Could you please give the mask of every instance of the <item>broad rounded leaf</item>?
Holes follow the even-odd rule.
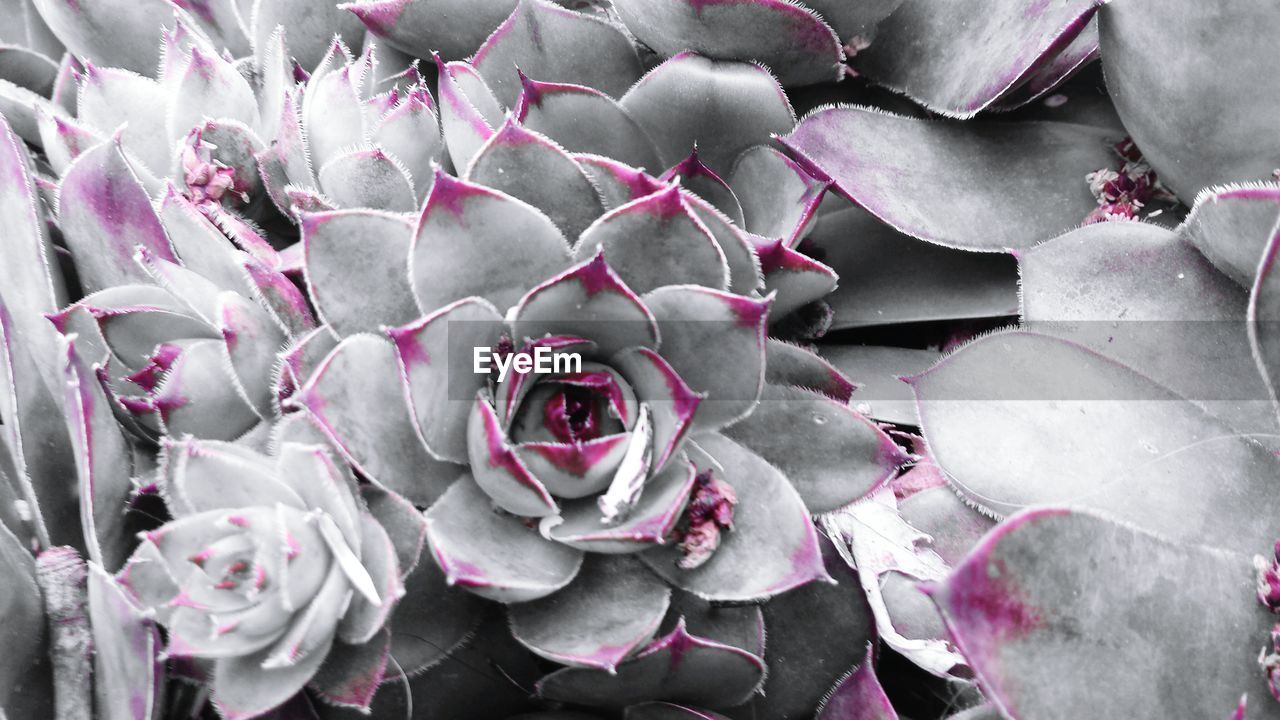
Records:
[[[1054,122],[1003,123],[971,123],[903,117],[866,107],[843,106],[820,110],[806,117],[782,142],[818,173],[831,178],[837,191],[907,235],[949,246],[980,250],[1028,247],[1079,224],[1097,206],[1084,175],[1115,164],[1115,155],[1107,140],[1117,140],[1109,130]]]
[[[645,301],[657,319],[662,340],[662,356],[691,389],[708,396],[701,403],[694,421],[699,428],[716,428],[725,426],[745,416],[757,403],[763,387],[764,365],[765,322],[770,301],[753,299],[695,286],[670,286],[659,288],[646,296]]]
[[[509,17],[497,27],[475,54],[473,64],[488,82],[498,100],[506,107],[514,107],[521,90],[517,68],[536,80],[577,84],[596,88],[613,97],[620,97],[643,73],[641,62],[627,36],[615,26],[598,18],[561,7],[546,0],[520,0]]]
[[[364,207],[399,213],[413,212],[418,206],[413,180],[405,167],[379,147],[358,149],[332,158],[319,168],[318,178],[325,195],[341,207]]]
[[[603,252],[611,267],[628,287],[638,293],[645,293],[662,286],[685,284],[700,285],[721,290],[728,288],[729,274],[724,252],[704,224],[696,217],[683,199],[680,187],[674,184],[654,194],[615,209],[604,215],[583,232],[573,253],[580,262]]]
[[[471,161],[466,174],[467,181],[494,189],[526,202],[544,212],[566,237],[574,239],[604,212],[599,196],[585,173],[567,153],[548,139],[524,128],[508,117],[507,121],[494,133]]]
[[[917,396],[924,433],[937,462],[969,500],[990,512],[1005,514],[1029,505],[1072,503],[1101,511],[1170,538],[1251,553],[1270,546],[1275,538],[1271,519],[1280,509],[1271,488],[1278,461],[1270,452],[1139,373],[1071,342],[1028,332],[1003,332],[977,340],[910,382]]]
[[[464,469],[460,466],[432,458],[423,446],[413,425],[395,351],[391,343],[382,337],[362,334],[348,337],[333,350],[291,401],[304,408],[315,418],[352,464],[371,480],[421,505],[428,505],[441,495]]]
[[[1274,619],[1256,601],[1253,567],[1247,555],[1229,554],[1193,545],[1177,544],[1086,512],[1061,510],[1029,510],[1009,519],[983,541],[932,595],[981,683],[1006,716],[1043,718],[1122,717],[1149,720],[1171,717],[1226,717],[1247,691],[1251,718],[1280,718],[1280,705],[1271,702],[1257,659],[1259,646],[1268,641]],[[1179,682],[1170,684],[1167,667],[1180,667]],[[1043,572],[1043,558],[1054,557],[1055,572]],[[1134,611],[1155,604],[1162,609],[1157,614]]]
[[[893,476],[907,458],[906,453],[873,423],[847,406],[803,388],[767,385],[758,406],[747,418],[725,430],[725,434],[751,450],[782,472],[793,484],[811,513],[818,514],[838,509],[858,499]]]
[[[515,304],[524,293],[538,283],[564,269],[568,264],[568,247],[562,234],[544,214],[533,207],[504,193],[455,179],[442,173],[438,173],[419,220],[410,260],[415,297],[422,312],[429,313],[454,301],[473,296],[483,297],[503,311]]]
[[[753,452],[720,435],[709,434],[698,437],[699,446],[723,467],[722,479],[733,487],[738,499],[734,514],[733,528],[724,533],[720,545],[708,561],[697,569],[685,570],[678,567],[679,550],[672,546],[653,550],[643,556],[653,569],[674,585],[705,599],[721,601],[747,601],[770,597],[814,581],[831,581],[824,567],[817,534],[800,497],[782,474]]]
[[[1271,41],[1280,31],[1280,16],[1244,0],[1205,5],[1192,1],[1139,0],[1105,5],[1099,14],[1100,44],[1108,89],[1124,125],[1164,183],[1189,204],[1202,189],[1224,182],[1269,178],[1280,163],[1280,142],[1266,119],[1280,112],[1280,77],[1268,70],[1271,60]],[[1212,68],[1197,58],[1215,58]],[[1151,21],[1158,14],[1162,21]]]
[[[660,162],[653,142],[632,116],[614,99],[594,88],[560,83],[544,83],[524,77],[522,92],[514,113],[523,126],[552,139],[571,152],[604,155],[636,167],[644,167],[656,172],[660,167]]]
[[[419,313],[413,297],[406,266],[413,230],[412,221],[405,217],[377,211],[356,209],[304,214],[300,222],[310,296],[324,322],[341,335],[378,330],[383,327],[401,325],[414,319]]]
[[[707,166],[718,173],[727,173],[736,157],[746,148],[769,141],[771,135],[788,133],[795,124],[794,112],[777,81],[763,68],[746,63],[714,61],[691,53],[680,53],[649,72],[621,99],[621,104],[640,124],[655,143],[664,166],[670,166],[687,156],[695,145]]]
[[[716,59],[759,62],[770,68],[782,84],[789,86],[813,84],[838,80],[843,76],[844,53],[835,32],[814,12],[803,5],[782,0],[758,0],[751,2],[692,0],[620,0],[613,5],[628,28],[639,40],[663,55],[670,56],[688,50]]]
[[[952,1],[941,7],[925,0],[907,0],[876,29],[875,41],[855,58],[858,70],[877,83],[906,94],[934,112],[961,118],[971,117],[1022,84],[1042,66],[1049,63],[1084,30],[1098,8],[1099,0],[1053,0],[1023,6],[1017,3],[993,6],[974,0]]]
[[[569,587],[545,598],[511,606],[509,610],[513,635],[537,655],[565,665],[613,670],[635,649],[652,638],[667,610],[670,592],[668,587],[636,558],[588,555],[576,579]]]
[[[569,584],[578,573],[583,561],[583,552],[545,539],[518,518],[496,512],[490,499],[469,476],[462,476],[427,513],[429,547],[435,560],[444,572],[448,584],[461,586],[482,597],[506,603],[525,602],[548,596]]]
[[[158,64],[162,24],[158,20],[172,18],[176,8],[163,0],[98,0],[79,2],[63,0],[33,0],[33,4],[58,39],[77,57],[105,66],[121,67],[139,73],[152,73]]]
[[[1259,262],[1280,217],[1280,185],[1268,183],[1235,185],[1205,191],[1196,197],[1195,204],[1179,231],[1223,273],[1247,289],[1253,285]]]

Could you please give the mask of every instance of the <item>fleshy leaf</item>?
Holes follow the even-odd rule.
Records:
[[[820,393],[842,404],[847,404],[859,385],[850,381],[846,375],[813,351],[784,341],[769,338],[766,343],[766,384],[799,387]]]
[[[0,638],[4,641],[9,660],[0,666],[0,708],[13,710],[23,694],[35,691],[38,686],[27,677],[32,668],[38,665],[47,651],[44,610],[41,592],[36,582],[34,561],[30,552],[4,525],[0,525],[0,564],[7,579],[0,591],[0,604],[4,609],[6,621],[0,627]]]
[[[804,4],[815,11],[836,30],[840,39],[846,41],[858,38],[869,40],[874,36],[876,26],[891,14],[902,4],[903,0],[863,0],[853,3],[842,0],[805,0]]]
[[[1194,207],[1179,231],[1222,272],[1247,289],[1253,285],[1259,262],[1280,218],[1280,184],[1259,184],[1235,185],[1203,191],[1196,199]]]
[[[1265,119],[1280,111],[1280,77],[1267,71],[1270,60],[1270,41],[1280,30],[1280,17],[1245,3],[1219,9],[1184,0],[1174,3],[1145,0],[1104,6],[1099,13],[1100,49],[1109,93],[1126,128],[1162,181],[1187,204],[1204,189],[1223,182],[1269,178],[1280,163],[1280,143]],[[1196,58],[1217,58],[1210,77]],[[1150,23],[1154,13],[1168,16],[1166,22]],[[1233,123],[1223,123],[1223,117],[1239,118]]]
[[[327,656],[333,641],[329,639],[307,653],[293,665],[268,669],[262,667],[272,648],[244,656],[223,658],[216,661],[213,677],[212,700],[220,715],[227,720],[250,720],[282,704],[299,691],[311,680]]]
[[[787,156],[770,145],[761,145],[746,149],[736,160],[728,178],[730,186],[740,202],[744,216],[743,228],[766,238],[781,238],[790,246],[803,234],[830,183],[813,177]]]
[[[323,62],[309,79],[302,94],[301,119],[313,167],[319,168],[340,155],[351,145],[364,139],[366,120],[362,102],[360,66],[353,62],[345,46],[334,40]]]
[[[737,227],[744,227],[743,209],[734,192],[722,178],[700,161],[696,147],[692,153],[683,160],[671,167],[658,178],[663,182],[678,181],[684,190],[704,200],[733,222]]]
[[[418,313],[405,267],[413,231],[411,220],[403,216],[372,210],[358,209],[304,214],[300,222],[310,296],[323,320],[341,335],[380,330],[382,326],[395,326],[411,321]]]
[[[96,0],[92,2],[67,2],[63,0],[34,0],[34,4],[44,21],[63,44],[77,57],[105,66],[121,67],[139,73],[150,73],[157,67],[161,36],[161,20],[173,17],[176,7],[163,0]]]
[[[768,631],[766,654],[770,664],[770,672],[763,688],[763,697],[757,697],[753,704],[759,717],[799,718],[808,717],[837,680],[865,656],[867,644],[876,636],[875,624],[856,571],[846,564],[824,537],[822,541],[823,562],[838,584],[812,583],[777,597],[763,606],[765,626]]]
[[[653,550],[642,556],[656,572],[674,585],[705,599],[721,601],[747,601],[770,597],[814,581],[831,581],[823,565],[817,534],[800,497],[784,476],[755,453],[722,436],[708,433],[698,437],[698,445],[719,463],[723,471],[713,471],[732,487],[738,498],[731,529],[725,533],[718,548],[707,562],[696,569],[685,570],[676,566],[681,552],[673,546]]]
[[[63,350],[65,400],[68,427],[78,480],[81,522],[90,560],[116,571],[124,564],[129,552],[128,532],[121,509],[127,504],[134,490],[130,477],[133,470],[132,453],[117,423],[95,368],[79,355],[71,342],[67,342]]]
[[[757,403],[763,387],[764,367],[765,322],[770,301],[753,299],[696,286],[671,286],[659,288],[646,296],[645,301],[657,319],[662,340],[662,356],[691,389],[708,396],[701,403],[694,420],[696,427],[713,429],[727,425],[746,415]],[[710,358],[719,358],[717,363],[706,362]]]
[[[0,117],[0,222],[4,229],[0,239],[0,345],[0,415],[5,418],[0,440],[8,452],[0,451],[0,475],[13,474],[1,481],[0,500],[10,506],[0,511],[0,518],[15,522],[9,529],[26,540],[27,531],[18,527],[29,523],[44,543],[76,543],[79,533],[74,484],[66,481],[74,472],[60,389],[63,382],[58,334],[44,317],[57,311],[67,298],[54,247],[49,236],[27,150],[6,122]],[[13,501],[20,498],[27,502],[32,515],[25,522],[17,518]]]
[[[302,68],[310,69],[318,66],[332,45],[336,34],[346,44],[358,47],[363,36],[360,21],[334,3],[323,3],[317,6],[306,0],[265,0],[252,3],[252,16],[248,23],[254,47],[263,47],[276,28],[283,25],[288,30],[288,49]]]
[[[405,167],[379,147],[367,149],[359,149],[335,156],[319,168],[318,175],[320,185],[326,195],[341,207],[371,208],[399,213],[413,212],[418,206],[412,180]]]
[[[526,202],[544,212],[567,238],[577,238],[604,210],[596,191],[585,173],[567,153],[546,138],[522,127],[510,118],[493,134],[472,160],[465,177],[468,181],[494,189]]]
[[[856,67],[873,81],[907,95],[936,113],[959,118],[971,117],[1026,81],[1043,65],[1050,62],[1085,29],[1100,4],[1095,0],[1065,0],[1028,5],[985,6],[978,2],[955,2],[942,8],[919,0],[907,0],[877,28],[874,43],[856,56]]]
[[[410,260],[415,296],[422,312],[429,313],[454,301],[473,296],[484,297],[502,311],[514,305],[525,292],[544,279],[557,273],[568,265],[568,247],[562,234],[544,214],[532,206],[503,193],[459,180],[438,172],[418,224]]]
[[[1250,704],[1250,718],[1280,718],[1280,706],[1270,702],[1263,673],[1257,667],[1257,646],[1268,638],[1274,618],[1256,603],[1252,566],[1248,557],[1165,540],[1087,512],[1050,509],[1021,512],[988,536],[932,595],[984,688],[1007,717],[1226,717],[1244,691],[1263,702]],[[1133,608],[1157,600],[1163,608],[1159,617],[1134,617]],[[1167,663],[1177,663],[1186,673],[1180,683],[1168,684]],[[1057,559],[1055,572],[1045,573],[1040,563],[1046,552]],[[1109,640],[1120,634],[1128,640],[1118,646]],[[1201,650],[1187,654],[1188,642]]]
[[[232,440],[249,430],[259,419],[255,411],[233,385],[224,340],[196,340],[184,347],[155,391],[153,404],[160,414],[166,433],[179,436],[187,432],[201,439]]]
[[[354,645],[339,642],[334,644],[327,659],[309,684],[326,701],[341,706],[367,709],[385,676],[390,647],[390,633],[384,629],[380,631],[366,643]]]
[[[603,155],[633,166],[657,171],[661,165],[653,142],[633,117],[614,99],[594,88],[560,83],[546,83],[522,77],[523,86],[521,95],[515,109],[515,116],[525,128],[549,137],[570,152]]]
[[[61,182],[58,198],[59,224],[74,260],[78,274],[86,292],[133,282],[150,282],[149,276],[132,260],[138,245],[164,260],[175,261],[168,239],[148,195],[124,155],[118,139],[105,142],[81,154],[68,169]]]
[[[544,0],[520,0],[509,17],[497,27],[475,54],[473,64],[488,82],[498,100],[506,107],[514,107],[521,91],[521,84],[515,68],[538,80],[577,84],[595,88],[613,97],[620,97],[643,74],[643,67],[629,39],[616,27],[598,18],[570,10]]]
[[[1000,253],[976,253],[944,247],[903,235],[860,208],[848,208],[819,217],[802,248],[838,273],[840,285],[824,299],[834,311],[831,330],[915,322],[1010,316],[1018,313],[1017,264],[1010,256]]]
[[[873,654],[869,648],[864,662],[847,677],[839,682],[822,704],[817,720],[898,720],[899,716],[893,707],[877,677],[873,665]]]
[[[443,661],[471,638],[486,609],[485,601],[470,592],[447,585],[443,570],[424,552],[421,562],[405,579],[405,596],[395,609],[389,625],[392,635],[391,655],[407,675],[413,676]]]
[[[445,63],[437,56],[436,60],[439,82],[440,114],[443,134],[450,158],[455,168],[465,169],[480,148],[492,135],[495,129],[501,122],[503,110],[485,81],[472,66],[464,62]]]
[[[1276,261],[1280,251],[1280,226],[1277,226],[1262,258],[1254,285],[1250,295],[1247,318],[1249,344],[1258,369],[1266,384],[1274,410],[1280,414],[1280,398],[1277,394],[1277,385],[1280,381],[1280,336],[1276,331],[1280,317],[1280,277],[1277,273]]]
[[[569,584],[578,573],[583,561],[583,554],[579,551],[545,539],[517,518],[495,512],[489,498],[469,476],[463,476],[427,512],[429,546],[449,585],[459,585],[482,597],[506,603],[525,602],[548,596]]]
[[[764,663],[759,657],[741,649],[691,634],[682,617],[671,632],[649,644],[631,660],[620,665],[614,675],[600,669],[568,668],[554,672],[538,682],[537,691],[544,698],[612,708],[621,708],[637,702],[663,700],[707,707],[730,707],[741,704],[752,695],[763,678]]]
[[[1027,506],[1070,502],[1099,510],[1173,539],[1251,553],[1274,542],[1270,508],[1276,501],[1270,488],[1277,461],[1273,454],[1141,374],[1068,341],[1028,332],[1004,332],[979,339],[912,381],[926,437],[937,462],[971,502],[999,515]]]
[[[497,506],[512,514],[528,517],[543,517],[556,514],[558,509],[555,501],[540,480],[532,474],[511,445],[497,412],[487,396],[487,390],[478,391],[467,422],[468,456],[476,484],[483,489]]]
[[[291,401],[305,408],[318,422],[352,464],[371,480],[423,506],[431,504],[462,473],[463,467],[432,458],[423,447],[413,426],[394,348],[384,337],[360,334],[348,337],[334,349]]]
[[[920,374],[942,358],[937,351],[878,346],[832,345],[822,346],[822,355],[849,378],[856,378],[860,386],[850,397],[849,403],[860,413],[875,419],[900,425],[919,426],[914,397],[909,387],[898,378]]]
[[[161,638],[153,619],[129,597],[117,581],[96,563],[90,562],[88,581],[89,613],[93,631],[96,714],[114,720],[148,720],[157,715],[164,686],[165,666],[160,658]]]
[[[639,294],[667,285],[692,284],[722,290],[728,287],[729,275],[724,252],[704,224],[694,216],[684,200],[679,186],[674,184],[649,196],[615,209],[602,216],[583,233],[574,251],[577,260],[585,260],[603,251],[610,266],[629,287]]]
[[[268,419],[274,416],[275,410],[268,380],[278,360],[278,353],[285,347],[286,335],[262,308],[252,301],[232,292],[226,292],[219,297],[218,327],[224,339],[232,372],[231,376],[236,388],[260,417]]]
[[[893,476],[908,457],[880,428],[850,408],[811,391],[793,387],[766,385],[760,404],[751,415],[726,430],[726,435],[747,447],[781,471],[796,488],[811,513],[825,513],[853,502]]]
[[[124,150],[139,158],[152,173],[161,174],[166,172],[171,162],[173,148],[160,139],[168,137],[167,118],[169,96],[156,80],[119,68],[99,68],[89,63],[86,67],[78,87],[76,120],[106,137],[124,125],[121,140]],[[60,124],[71,122],[54,116]]]
[[[756,247],[766,287],[774,297],[769,314],[771,320],[776,321],[805,306],[822,299],[836,289],[838,282],[837,274],[829,267],[804,254],[791,249],[781,239],[773,241],[766,241]]]
[[[565,665],[613,670],[638,647],[651,640],[667,610],[670,592],[668,587],[635,558],[621,557],[615,558],[594,554],[586,557],[577,577],[569,587],[545,598],[511,606],[509,610],[513,635],[539,656]]]
[[[171,103],[168,113],[169,141],[180,141],[191,129],[200,125],[208,118],[226,118],[237,121],[248,127],[256,127],[259,123],[257,102],[250,84],[236,69],[231,61],[215,55],[208,55],[197,46],[192,46],[187,56],[187,61],[171,89]]]
[[[638,501],[624,520],[611,524],[605,524],[596,496],[568,503],[559,518],[544,520],[542,528],[551,539],[592,553],[624,554],[643,551],[655,545],[662,545],[676,527],[694,486],[695,474],[692,465],[682,461],[669,465],[646,483]]]
[[[726,716],[712,711],[699,709],[665,702],[647,702],[633,705],[625,709],[623,715],[623,720],[729,720]]]
[[[1114,139],[1108,130],[1063,123],[969,123],[901,117],[867,107],[843,106],[820,110],[807,116],[783,142],[806,166],[832,179],[835,189],[899,231],[938,244],[974,250],[998,250],[1028,247],[1079,224],[1098,205],[1084,180],[1086,174],[1114,165],[1115,156],[1107,140]],[[918,203],[920,197],[931,197],[930,203]]]
[[[517,0],[495,0],[491,2],[476,3],[471,0],[356,0],[339,6],[354,14],[375,34],[388,40],[394,46],[417,57],[428,57],[436,50],[448,60],[462,60],[475,52],[499,23],[510,14],[517,4]]]
[[[622,107],[636,119],[654,141],[664,166],[675,164],[696,145],[705,164],[718,173],[728,173],[734,160],[746,148],[769,141],[772,135],[789,133],[795,124],[795,116],[784,92],[767,70],[751,64],[710,60],[692,53],[681,53],[650,71],[621,100]]]
[[[442,130],[435,109],[425,88],[409,90],[409,95],[383,117],[372,132],[372,140],[400,161],[413,179],[417,202],[424,199],[434,178],[433,163],[442,163],[444,151]]]
[[[497,345],[503,328],[502,317],[492,305],[480,299],[468,298],[449,305],[409,325],[388,331],[397,349],[401,369],[408,384],[408,391],[418,429],[428,450],[437,456],[461,463],[467,460],[467,419],[471,412],[476,392],[486,386],[487,376],[472,372],[475,348],[492,348]]]
[[[650,410],[653,423],[653,471],[660,470],[675,453],[688,430],[698,408],[705,396],[693,391],[660,354],[645,348],[637,349],[614,357],[614,362]]]
[[[624,349],[635,347],[656,347],[658,343],[658,329],[652,313],[612,269],[601,252],[594,257],[535,287],[519,303],[511,326],[514,339],[538,338],[546,335],[588,337],[593,340],[604,358]]]
[[[1267,446],[1275,445],[1265,437],[1280,429],[1267,402],[1267,388],[1258,375],[1243,319],[1248,301],[1242,289],[1220,273],[1181,235],[1150,224],[1106,222],[1089,225],[1019,254],[1023,311],[1026,327],[1078,342],[1147,376],[1207,410],[1238,431],[1254,434]],[[1112,271],[1099,275],[1098,267],[1106,267]]]
[[[368,512],[361,512],[359,519],[361,537],[360,546],[360,564],[372,579],[379,603],[375,604],[358,591],[352,598],[346,614],[338,625],[338,640],[355,644],[369,643],[386,623],[396,605],[405,591],[395,546],[384,528]]]
[[[844,53],[835,32],[815,13],[804,5],[777,0],[758,0],[751,2],[692,0],[620,0],[613,5],[628,28],[641,42],[668,57],[687,50],[715,59],[759,62],[771,69],[783,85],[794,86],[836,81],[843,76]]]

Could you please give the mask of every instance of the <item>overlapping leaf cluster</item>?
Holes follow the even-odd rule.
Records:
[[[7,0],[0,38],[0,559],[13,581],[2,591],[0,713],[12,717],[354,717],[723,718],[1280,717],[1280,649],[1272,637],[1278,571],[1269,559],[1276,534],[1276,280],[1280,86],[1266,67],[1280,14],[1248,3],[1058,0],[1015,3],[803,0]],[[536,351],[583,359],[573,370],[472,373],[475,349],[503,358]]]

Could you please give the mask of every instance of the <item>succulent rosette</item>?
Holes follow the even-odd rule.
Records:
[[[427,509],[430,552],[450,583],[507,605],[514,636],[534,653],[570,668],[544,679],[541,692],[547,699],[612,704],[676,698],[698,665],[656,681],[646,671],[691,643],[731,664],[731,680],[694,703],[723,708],[750,701],[763,679],[758,614],[746,613],[740,627],[758,626],[752,641],[729,641],[669,617],[674,596],[755,603],[830,581],[828,563],[809,514],[845,506],[891,476],[906,456],[881,430],[843,404],[852,386],[811,352],[767,338],[771,306],[782,293],[761,298],[755,248],[733,222],[716,234],[701,217],[719,218],[698,195],[612,160],[572,154],[511,118],[484,142],[462,180],[438,171],[418,218],[365,209],[301,214],[306,276],[321,319],[343,339],[318,362],[284,406],[303,410],[366,477],[404,490]],[[507,373],[473,373],[476,349],[511,363],[514,356],[578,357],[582,365],[545,372],[512,365]],[[621,678],[618,689],[592,691],[595,675]],[[804,443],[781,439],[781,428],[803,426]],[[802,305],[826,290],[809,287],[790,296]],[[818,676],[811,704],[835,678]],[[355,252],[373,257],[353,273]],[[849,622],[866,629],[860,609]]]
[[[167,631],[167,656],[211,661],[212,700],[224,718],[252,718],[283,703],[309,683],[321,697],[334,703],[365,707],[387,666],[390,635],[383,627],[404,591],[403,579],[415,563],[422,543],[421,518],[407,502],[392,496],[366,503],[365,496],[386,491],[358,487],[352,474],[323,447],[284,442],[273,458],[238,446],[209,441],[184,440],[166,444],[158,476],[173,520],[147,533],[119,577]]]

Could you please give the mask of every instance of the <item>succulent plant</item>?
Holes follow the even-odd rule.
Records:
[[[1022,3],[800,0],[7,0],[0,8],[0,513],[1,621],[0,717],[542,718],[546,719],[1280,717],[1280,563],[1271,480],[1280,434],[1274,281],[1280,214],[1275,118],[1280,89],[1266,62],[1280,14],[1244,1],[1052,0]]]
[[[308,683],[328,702],[366,707],[386,670],[390,637],[383,627],[404,590],[403,581],[417,558],[422,540],[421,519],[402,498],[366,505],[349,469],[335,463],[326,448],[284,442],[275,458],[219,442],[185,440],[166,445],[158,475],[173,520],[147,533],[118,578],[167,629],[167,656],[211,661],[210,679],[213,701],[223,718],[254,717],[285,702]]]

